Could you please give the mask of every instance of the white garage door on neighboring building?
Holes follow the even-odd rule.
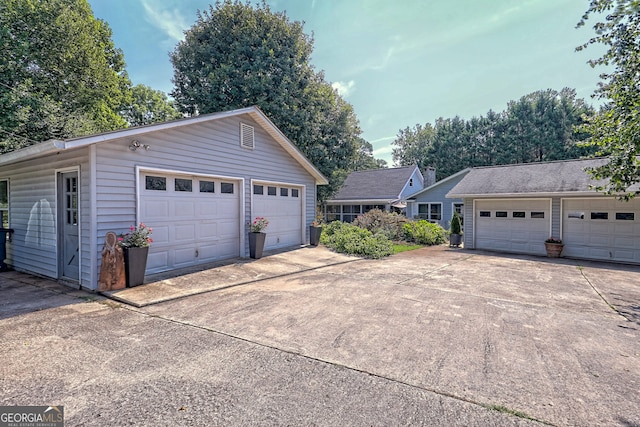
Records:
[[[256,217],[265,217],[269,222],[266,233],[265,249],[274,249],[304,244],[303,226],[304,222],[303,209],[303,195],[302,187],[285,184],[252,182],[252,220]]]
[[[475,205],[475,222],[474,226],[475,242],[475,247],[479,249],[501,250],[502,251],[545,255],[544,241],[550,236],[551,213],[550,200],[546,199],[525,200],[520,198],[519,200],[476,200]]]
[[[562,203],[563,209],[563,226],[564,256],[640,263],[640,200],[632,200],[628,203],[606,198],[591,199],[564,199]]]
[[[239,181],[215,177],[166,174],[155,172],[141,172],[140,181],[140,201],[141,221],[153,229],[152,237],[154,241],[150,249],[146,273],[151,273],[200,264],[216,260],[240,256],[240,190]]]

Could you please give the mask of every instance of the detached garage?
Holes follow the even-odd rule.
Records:
[[[109,230],[121,234],[140,221],[153,228],[153,243],[150,249],[146,273],[159,272],[231,258],[248,256],[248,224],[257,216],[265,216],[270,222],[265,249],[296,247],[309,241],[306,231],[316,215],[316,186],[327,184],[327,180],[256,106],[243,109],[212,114],[63,141],[48,141],[0,156],[0,207],[14,232],[11,242],[7,242],[7,264],[16,269],[56,279],[73,286],[96,290],[105,235]]]
[[[601,184],[591,180],[585,169],[603,164],[605,159],[589,159],[477,168],[472,169],[446,196],[464,199],[465,247],[524,254],[545,255],[544,241],[551,236],[561,238],[564,244],[563,256],[578,258],[640,264],[640,199],[624,202],[595,192],[590,186]]]

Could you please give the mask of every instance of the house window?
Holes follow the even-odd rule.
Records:
[[[327,222],[332,222],[338,220],[340,220],[340,216],[341,206],[339,205],[327,205],[326,208],[326,213],[325,218]]]
[[[166,177],[149,176],[145,176],[145,190],[162,191],[166,191]]]
[[[366,213],[372,210],[376,209],[384,211],[385,210],[385,206],[383,205],[364,205],[362,208],[362,213]]]
[[[530,216],[531,216],[532,219],[544,219],[546,213],[542,212],[534,211],[536,212],[531,212]]]
[[[409,181],[409,186],[412,187],[413,185],[413,181],[412,177]]]
[[[458,214],[462,219],[463,216],[463,212],[464,204],[462,203],[454,203],[453,206],[453,211]]]
[[[489,211],[480,211],[479,214],[480,217],[491,217],[491,212]]]
[[[506,218],[508,216],[506,211],[496,211],[496,215],[495,213],[496,218]]]
[[[222,182],[221,185],[221,193],[226,194],[233,194],[234,192],[234,184],[232,183],[228,183]]]
[[[515,218],[525,218],[526,216],[525,212],[523,211],[516,211],[512,212],[512,217]]]
[[[9,205],[8,184],[8,180],[0,180],[0,211],[2,214],[2,227],[9,228]]]
[[[618,212],[617,214],[616,212],[616,220],[631,221],[633,221],[635,217],[635,216],[633,212],[627,213],[622,213]]]
[[[591,212],[591,219],[594,220],[608,220],[608,212]]]
[[[291,197],[297,197],[295,198],[299,197],[299,190],[297,189],[292,189],[291,192]]]
[[[264,193],[264,186],[260,185],[254,185],[253,188],[253,194],[256,195],[263,195]]]
[[[269,186],[267,187],[268,193],[266,193],[270,196],[276,196],[277,194],[277,188],[273,186]]]
[[[358,216],[361,214],[361,206],[359,205],[343,205],[342,208],[342,213],[343,213],[342,217],[342,221],[350,223],[351,222]]]
[[[289,189],[287,188],[280,188],[280,196],[284,197],[288,197]]]
[[[437,221],[441,220],[442,214],[442,203],[422,203],[418,205],[418,217],[421,219],[425,219],[431,221]]]
[[[192,180],[188,179],[184,179],[176,178],[175,180],[174,187],[176,192],[192,192]]]
[[[201,193],[213,193],[215,192],[215,188],[214,183],[213,181],[200,181],[199,184],[199,189]]]

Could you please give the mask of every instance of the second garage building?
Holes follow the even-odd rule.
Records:
[[[640,264],[640,198],[626,202],[597,192],[591,187],[603,184],[591,180],[586,169],[604,164],[606,159],[588,159],[474,168],[446,195],[450,198],[462,198],[464,202],[464,247],[470,248],[539,255],[545,255],[544,241],[550,237],[561,238],[565,244],[563,254],[568,257]]]

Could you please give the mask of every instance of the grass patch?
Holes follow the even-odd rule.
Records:
[[[393,253],[395,254],[403,252],[408,251],[419,249],[424,247],[425,246],[415,244],[399,243],[394,243],[393,246]]]

